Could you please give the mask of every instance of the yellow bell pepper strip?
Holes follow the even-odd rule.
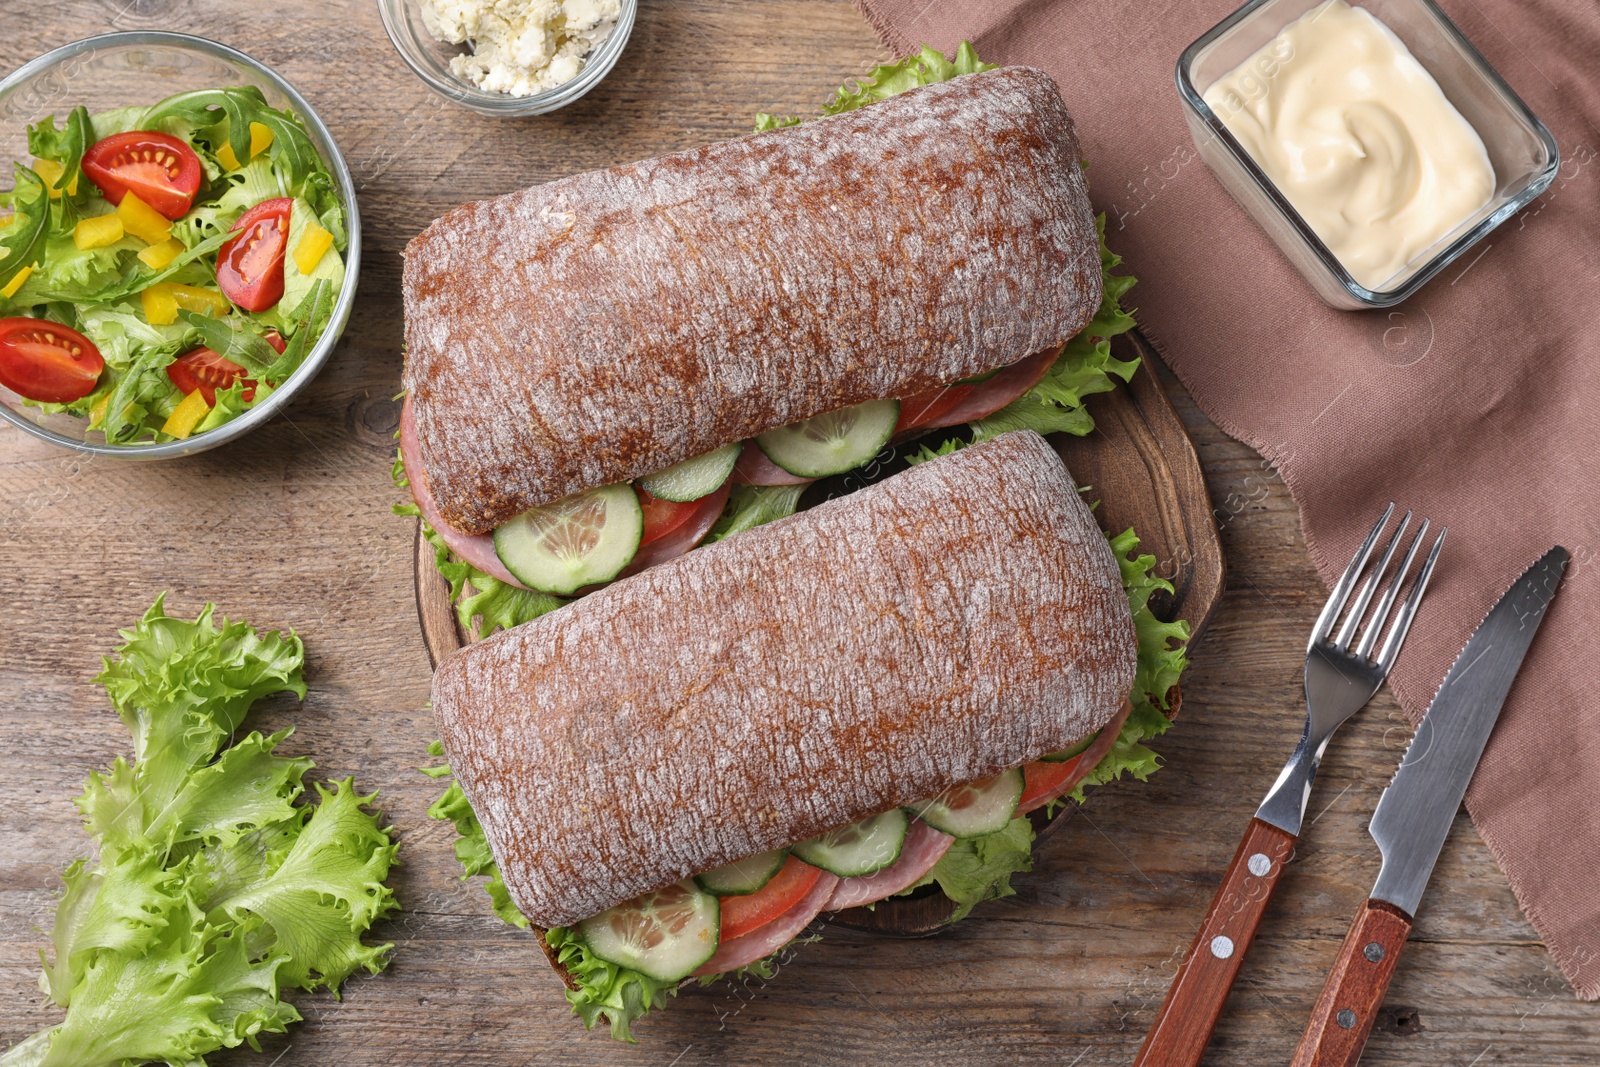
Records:
[[[94,404],[90,411],[87,429],[94,430],[101,427],[113,393],[107,393]]]
[[[249,126],[250,140],[248,155],[251,160],[272,145],[275,136],[271,128],[259,122],[252,121]],[[227,171],[237,171],[242,165],[233,150],[231,143],[225,143],[214,155]]]
[[[253,121],[249,124],[250,136],[249,154],[252,159],[270,147],[274,140],[274,134],[271,128],[260,122]]]
[[[52,199],[60,199],[63,190],[57,186],[65,172],[65,167],[60,162],[44,159],[35,159],[32,169],[44,182],[49,190],[49,194]],[[65,190],[68,195],[76,195],[78,184],[78,178],[76,174]]]
[[[0,294],[8,299],[15,296],[17,292],[33,272],[34,267],[30,265],[20,269],[3,288],[0,288]]]
[[[74,243],[79,250],[87,250],[111,245],[122,239],[125,231],[122,220],[115,213],[101,216],[82,219],[77,224],[74,230]]]
[[[143,201],[133,191],[127,191],[115,212],[121,220],[124,230],[151,245],[157,245],[169,239],[171,222]]]
[[[210,407],[200,389],[196,388],[185,397],[178,405],[162,426],[162,433],[178,439],[188,438],[210,412]]]
[[[333,243],[333,235],[314,221],[310,221],[307,225],[294,251],[294,260],[301,275],[311,275]]]
[[[175,238],[170,237],[159,243],[152,244],[138,253],[138,259],[154,270],[162,270],[186,250],[182,242]],[[133,197],[131,193],[124,200]]]
[[[150,286],[140,293],[142,307],[146,320],[153,325],[168,325],[176,323],[179,309],[177,301],[171,290],[170,285],[162,283]]]
[[[214,317],[225,315],[231,311],[232,305],[221,293],[215,290],[175,283],[162,283],[168,287],[179,308],[189,311]]]

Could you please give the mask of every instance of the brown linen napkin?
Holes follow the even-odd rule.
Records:
[[[1180,50],[1236,7],[1236,0],[1054,0],[855,0],[887,45],[899,55],[926,43],[948,51],[967,38],[987,62],[1034,64],[1054,75],[1078,124],[1096,207],[1108,213],[1108,241],[1141,280],[1135,294],[1141,325],[1210,418],[1274,462],[1299,505],[1308,546],[1324,581],[1333,582],[1382,506],[1390,499],[1450,526],[1450,537],[1426,603],[1390,683],[1415,723],[1467,636],[1512,579],[1553,543],[1574,554],[1567,580],[1520,675],[1468,795],[1468,810],[1556,961],[1583,999],[1600,999],[1600,709],[1600,674],[1590,621],[1600,615],[1600,501],[1593,470],[1600,453],[1600,165],[1600,9],[1589,0],[1441,0],[1448,14],[1555,134],[1564,158],[1559,177],[1543,197],[1401,307],[1388,312],[1337,312],[1323,305],[1210,173],[1193,148],[1173,84]]]

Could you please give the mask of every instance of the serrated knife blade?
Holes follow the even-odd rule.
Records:
[[[1570,557],[1559,545],[1549,550],[1514,582],[1473,633],[1444,678],[1389,786],[1383,792],[1368,828],[1382,853],[1382,865],[1371,897],[1389,903],[1414,916],[1448,833],[1514,680],[1560,582]]]

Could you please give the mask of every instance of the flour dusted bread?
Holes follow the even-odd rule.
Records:
[[[1112,554],[1054,449],[1035,433],[1019,431],[926,463],[863,490],[658,565],[450,656],[434,676],[433,698],[449,763],[483,825],[515,905],[538,926],[568,925],[654,888],[938,793],[1071,744],[1113,719],[1133,686],[1136,650],[1131,618]]]
[[[463,205],[434,223],[407,246],[404,273],[406,369],[426,478],[446,522],[466,534],[484,533],[527,509],[588,488],[638,477],[767,430],[864,401],[912,395],[1062,344],[1089,321],[1102,298],[1098,246],[1071,118],[1048,74],[1013,66],[914,90],[858,111],[603,171],[580,174],[497,199]]]

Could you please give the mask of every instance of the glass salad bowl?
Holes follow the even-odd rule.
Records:
[[[223,424],[182,439],[144,444],[112,444],[88,427],[88,419],[65,413],[45,413],[0,385],[0,417],[34,436],[69,449],[133,460],[151,460],[198,453],[237,438],[275,417],[319,373],[342,334],[354,300],[360,262],[360,226],[354,186],[346,164],[326,127],[303,97],[277,73],[238,50],[198,37],[168,32],[140,31],[104,34],[62,46],[24,65],[0,81],[0,165],[14,160],[26,167],[31,159],[26,127],[54,114],[59,122],[81,104],[92,114],[133,105],[147,105],[186,91],[237,86],[257,86],[270,106],[290,111],[302,120],[305,131],[331,177],[344,214],[347,243],[343,252],[344,274],[326,325],[297,368],[265,398]],[[287,256],[286,270],[296,268]]]
[[[614,67],[627,44],[637,15],[637,0],[620,0],[618,21],[610,34],[586,57],[582,70],[572,80],[539,93],[520,97],[479,88],[451,71],[450,60],[464,52],[464,46],[440,42],[431,36],[424,21],[419,0],[377,0],[381,19],[393,46],[410,69],[436,93],[455,104],[481,114],[504,118],[519,118],[549,113],[577,100],[597,85]]]

